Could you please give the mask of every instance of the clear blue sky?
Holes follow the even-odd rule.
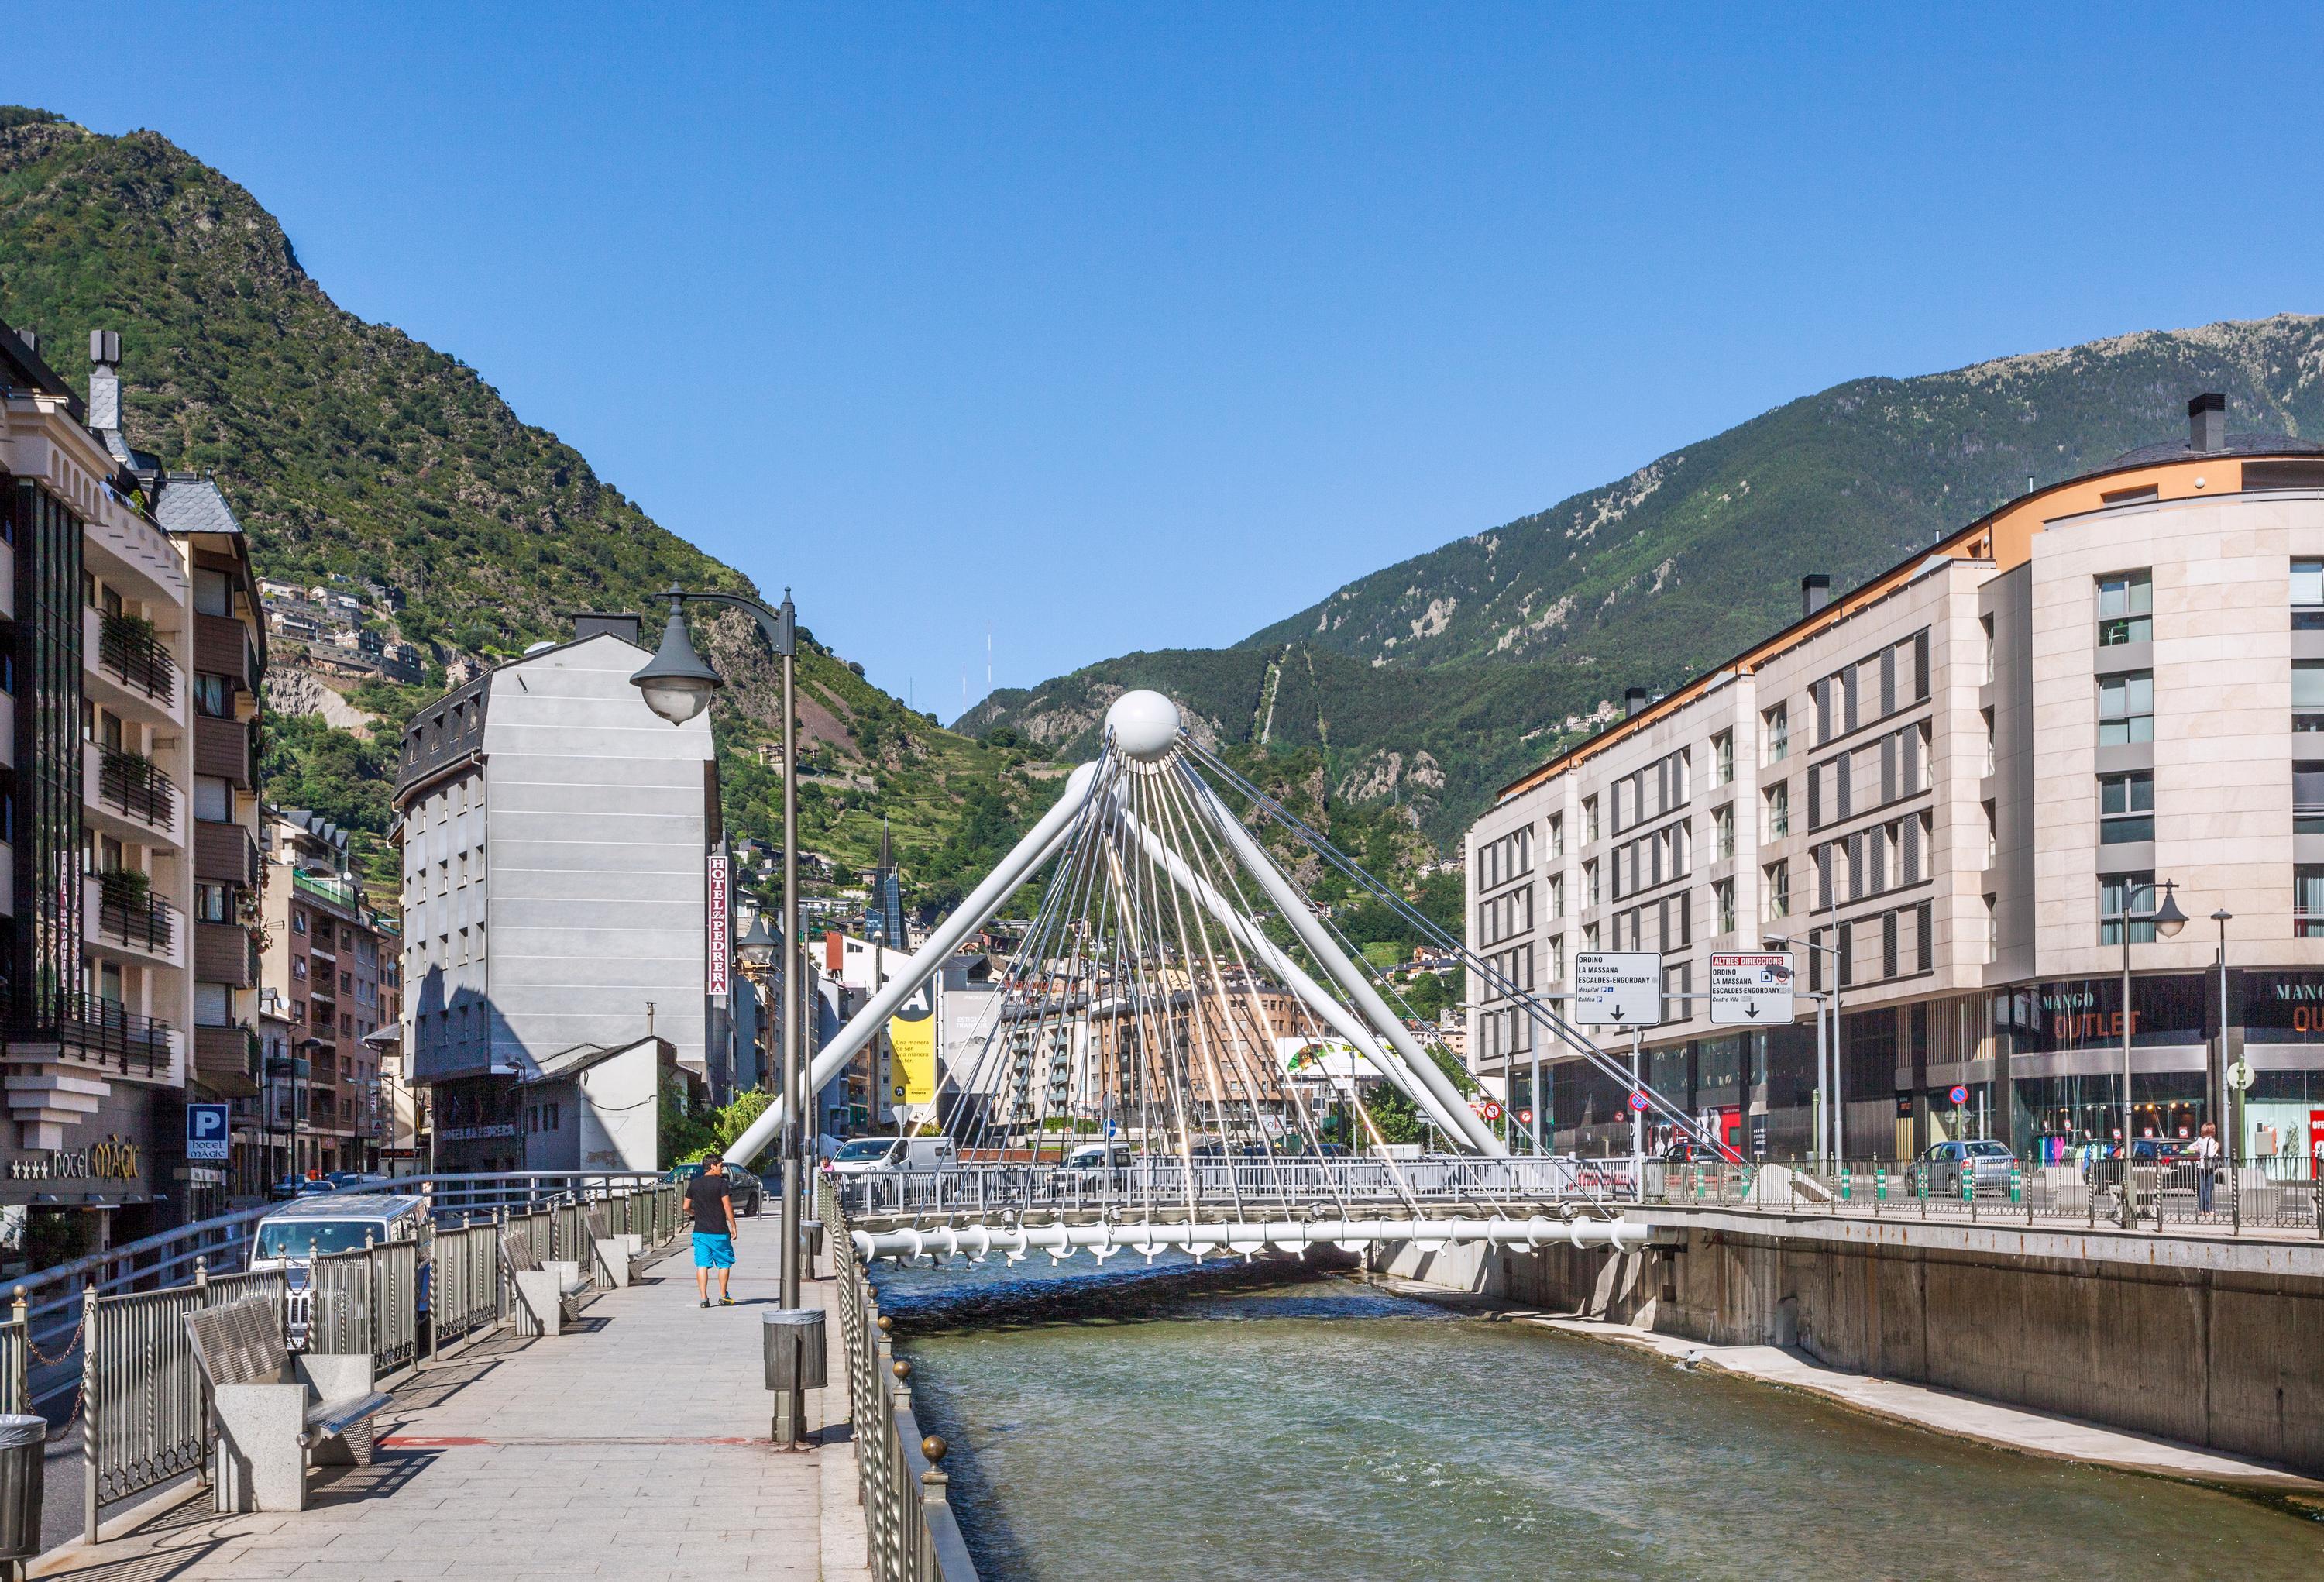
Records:
[[[1864,373],[1911,374],[2129,330],[2323,308],[2317,12],[2215,6],[1793,10],[1012,5],[991,7],[659,7],[291,6],[17,7],[0,96],[49,106],[104,132],[153,126],[245,184],[283,220],[302,261],[339,303],[458,355],[671,528],[798,598],[816,633],[946,720],[983,690],[988,624],[998,685],[1020,685],[1131,648],[1229,643],[1360,574],[1543,506],[1792,397]]]

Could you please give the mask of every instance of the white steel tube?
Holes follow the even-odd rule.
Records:
[[[962,903],[934,930],[921,949],[815,1056],[807,1075],[806,1093],[816,1094],[876,1032],[945,963],[962,941],[988,921],[1012,896],[1017,887],[1064,842],[1074,820],[1082,815],[1103,759],[1075,769],[1059,800]],[[725,1151],[725,1160],[744,1166],[778,1134],[788,1106],[779,1098]]]
[[[1382,1048],[1376,1033],[1286,957],[1213,884],[1191,870],[1183,859],[1117,800],[1112,815],[1169,874],[1171,878],[1207,909],[1260,967],[1275,974],[1299,999],[1357,1048],[1380,1074],[1408,1098],[1428,1112],[1441,1128],[1452,1129],[1456,1123],[1433,1093],[1411,1081],[1402,1061]]]
[[[1490,1156],[1506,1155],[1506,1146],[1467,1106],[1448,1078],[1410,1036],[1366,977],[1346,958],[1314,919],[1302,897],[1200,776],[1189,771],[1185,776],[1197,803],[1307,948],[1372,1023],[1384,1032],[1416,1082],[1433,1091],[1453,1124],[1450,1133],[1474,1151]]]

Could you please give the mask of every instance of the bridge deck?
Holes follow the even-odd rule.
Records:
[[[316,1489],[307,1513],[218,1517],[204,1494],[162,1519],[97,1547],[62,1553],[33,1573],[88,1582],[222,1582],[311,1577],[339,1582],[454,1577],[481,1582],[596,1575],[643,1579],[748,1574],[755,1578],[865,1577],[843,1388],[809,1393],[843,1420],[827,1448],[782,1456],[768,1445],[770,1397],[761,1385],[760,1314],[776,1300],[774,1217],[742,1220],[732,1309],[700,1309],[684,1244],[641,1285],[606,1294],[586,1309],[579,1329],[552,1339],[489,1341],[398,1386],[375,1466],[347,1469]]]

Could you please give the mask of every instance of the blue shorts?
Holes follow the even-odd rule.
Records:
[[[723,1269],[733,1266],[734,1261],[732,1235],[725,1233],[704,1233],[697,1231],[693,1234],[693,1257],[696,1268]]]

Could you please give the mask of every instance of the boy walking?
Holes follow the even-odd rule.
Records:
[[[685,1194],[693,1226],[693,1252],[702,1307],[710,1308],[709,1272],[717,1270],[720,1305],[734,1305],[728,1290],[729,1272],[734,1263],[733,1241],[736,1227],[729,1181],[724,1173],[723,1157],[713,1152],[704,1162],[704,1168],[688,1182]]]

